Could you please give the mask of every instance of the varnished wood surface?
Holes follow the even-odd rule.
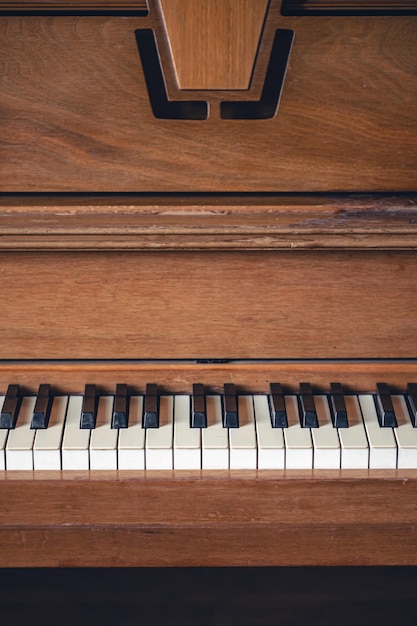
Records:
[[[268,0],[178,0],[159,0],[173,58],[177,82],[180,89],[200,89],[209,90],[248,89],[265,18]]]
[[[254,360],[245,362],[213,363],[199,363],[195,361],[125,361],[121,360],[99,361],[42,361],[0,361],[0,393],[5,393],[9,384],[20,384],[22,392],[36,394],[40,384],[51,383],[53,393],[82,394],[86,384],[95,384],[100,393],[115,393],[116,384],[123,382],[128,385],[130,393],[144,393],[147,383],[152,382],[158,384],[159,389],[171,393],[191,393],[193,383],[203,383],[208,391],[223,392],[224,382],[233,382],[240,393],[270,393],[269,382],[280,382],[285,389],[297,393],[300,381],[309,381],[317,392],[329,392],[331,382],[341,381],[346,392],[375,392],[377,383],[384,380],[393,392],[404,393],[408,382],[417,381],[417,360],[349,361],[331,361],[327,360],[309,361],[284,360],[280,361],[266,361]]]
[[[0,100],[1,112],[0,190],[34,192],[183,191],[264,191],[413,191],[417,158],[415,123],[417,117],[416,36],[415,17],[292,17],[281,16],[277,2],[271,7],[248,98],[258,100],[262,88],[275,28],[293,29],[296,33],[278,115],[270,120],[219,120],[219,100],[241,98],[240,92],[178,91],[164,30],[155,12],[147,18],[88,17],[8,17],[1,21],[1,53],[4,70]],[[170,99],[200,99],[210,101],[210,118],[205,121],[155,119],[152,113],[135,38],[136,28],[155,28]]]
[[[238,252],[231,251],[195,252],[102,252],[3,252],[0,256],[2,284],[2,322],[0,328],[0,359],[7,359],[257,359],[416,358],[417,340],[414,330],[417,305],[417,258],[413,252],[358,251]]]
[[[159,473],[121,472],[116,476],[105,472],[63,473],[3,473],[0,478],[2,509],[0,513],[0,566],[53,566],[199,566],[314,565],[394,565],[417,564],[417,546],[415,502],[417,483],[415,471],[382,471],[368,472],[268,472],[194,473],[187,472]]]
[[[0,196],[0,250],[7,250],[213,250],[224,249],[243,250],[350,249],[417,250],[417,196],[412,194],[397,196],[376,195],[326,196],[245,195],[183,196],[126,196],[22,195]]]

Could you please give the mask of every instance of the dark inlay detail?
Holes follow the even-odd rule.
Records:
[[[12,1],[7,0],[0,2],[0,16],[57,16],[57,17],[74,15],[85,16],[100,16],[104,15],[113,16],[137,16],[144,17],[149,14],[149,10],[147,0],[16,0]]]
[[[278,108],[283,86],[289,57],[294,37],[294,31],[287,29],[278,29],[275,34],[270,58],[267,69],[265,81],[260,100],[258,101],[225,101],[221,103],[221,119],[227,119],[242,120],[269,119],[275,116]]]
[[[150,29],[140,29],[135,32],[151,106],[155,118],[164,119],[205,120],[208,116],[208,103],[204,101],[169,101],[154,32]]]
[[[283,0],[281,8],[282,15],[287,16],[312,15],[354,16],[373,15],[413,15],[417,14],[417,0],[402,1],[396,0],[382,2],[377,0]]]

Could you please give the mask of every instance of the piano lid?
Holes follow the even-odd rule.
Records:
[[[189,36],[181,25],[165,22],[167,5],[161,0],[149,0],[149,16],[144,1],[138,3],[138,14],[131,15],[131,3],[114,2],[114,15],[106,2],[89,2],[89,15],[77,9],[81,2],[65,3],[55,14],[33,15],[43,2],[17,2],[14,14],[0,17],[0,49],[2,84],[0,96],[0,192],[295,192],[412,191],[416,187],[417,153],[417,15],[308,15],[282,15],[280,1],[271,0],[246,89],[239,88],[179,89],[178,56],[202,59],[198,47],[200,31]],[[201,39],[212,37],[205,22],[200,20]],[[236,0],[227,0],[224,5],[237,12]],[[181,0],[187,7],[187,18],[193,17],[188,0]],[[171,45],[174,38],[182,37],[180,47]],[[253,2],[245,0],[246,10],[253,10]],[[120,7],[127,7],[126,17],[120,15]],[[72,5],[72,14],[64,11],[65,5]],[[233,62],[226,53],[225,63]]]

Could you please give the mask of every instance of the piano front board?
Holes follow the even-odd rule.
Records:
[[[76,14],[80,3],[74,4],[73,15],[57,14],[26,14],[21,9],[14,15],[0,16],[0,47],[2,82],[0,98],[0,191],[7,192],[295,192],[413,191],[417,161],[416,119],[417,115],[417,17],[413,15],[386,16],[370,15],[321,15],[285,16],[280,14],[280,2],[271,1],[248,90],[179,89],[159,3],[151,0],[149,15],[93,15]],[[221,119],[221,102],[257,101],[262,97],[275,30],[289,59],[278,110],[266,119]],[[155,118],[138,46],[141,33],[154,31],[156,37],[168,102],[183,103],[185,120]],[[207,119],[193,119],[196,115],[186,102],[208,103]],[[163,99],[163,87],[158,83],[156,99]],[[189,58],[199,51],[184,49],[183,55]],[[292,48],[288,39],[288,32],[294,32]],[[154,78],[158,71],[153,65],[149,72]]]

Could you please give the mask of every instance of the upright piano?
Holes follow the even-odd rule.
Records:
[[[335,0],[6,0],[0,4],[0,405],[0,566],[417,565],[417,332],[417,1]]]

